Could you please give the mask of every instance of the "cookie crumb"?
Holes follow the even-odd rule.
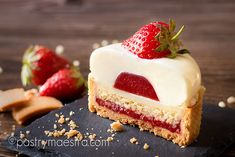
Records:
[[[64,117],[65,116],[61,115],[58,121],[59,124],[63,124],[65,121]]]
[[[149,146],[146,142],[143,147],[146,151],[147,150],[149,149]]]
[[[102,46],[107,46],[109,44],[107,40],[102,40],[101,43]]]
[[[113,141],[114,140],[113,137],[108,137],[107,140],[109,142]]]
[[[88,136],[90,140],[94,140],[96,136],[96,134],[92,134]]]
[[[47,143],[47,142],[43,140],[42,139],[41,144],[45,146]]]
[[[74,129],[78,127],[73,120],[70,120],[69,124],[67,125],[71,128],[69,129]]]
[[[133,136],[130,140],[130,143],[135,144],[137,143],[137,139],[134,137]]]
[[[113,130],[119,132],[123,131],[123,125],[118,121],[111,123],[110,125],[112,129]]]
[[[69,115],[71,116],[75,114],[73,111],[70,111]]]
[[[80,142],[83,138],[83,136],[79,131],[77,135],[76,136],[78,140],[79,138]]]
[[[57,129],[57,125],[55,123],[53,126],[54,129]]]
[[[71,131],[64,133],[67,135],[67,139],[68,138],[72,137],[78,134],[79,132],[76,130],[70,130]]]
[[[93,49],[96,49],[100,47],[100,44],[96,43],[95,42],[92,46]]]
[[[45,135],[48,135],[49,133],[48,129],[47,131],[46,129],[44,132]]]
[[[227,98],[227,103],[231,104],[235,103],[235,97],[233,96],[231,96]]]
[[[30,134],[30,131],[28,130],[27,129],[26,134]]]
[[[109,133],[113,133],[115,131],[111,129],[107,129],[108,134]]]
[[[226,107],[226,104],[222,101],[221,100],[218,104],[218,106],[222,108]]]
[[[21,139],[25,138],[25,134],[21,133],[20,134],[20,139]]]

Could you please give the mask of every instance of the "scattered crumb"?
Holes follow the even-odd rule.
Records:
[[[144,131],[144,129],[142,128],[140,128],[140,131]]]
[[[235,103],[235,97],[233,96],[231,96],[227,98],[227,103],[231,104]]]
[[[67,125],[71,128],[69,129],[74,129],[78,127],[73,120],[70,120],[69,124]]]
[[[59,45],[55,47],[57,48],[55,50],[56,54],[60,55],[64,53],[64,47],[65,46]]]
[[[96,134],[92,134],[88,136],[90,140],[94,140],[96,136]]]
[[[107,46],[109,44],[107,40],[103,40],[102,42],[101,40],[101,45],[103,46]]]
[[[226,107],[226,104],[222,101],[221,100],[218,104],[218,106],[222,108]]]
[[[48,134],[48,138],[49,137],[53,135],[53,132],[49,132]]]
[[[92,46],[93,49],[96,49],[100,47],[100,44],[96,43],[95,42]]]
[[[73,111],[70,111],[69,115],[71,116],[75,114]]]
[[[48,129],[47,131],[46,129],[44,132],[45,135],[48,135],[49,133]]]
[[[56,113],[55,115],[58,119],[59,118],[59,114]]]
[[[11,132],[10,136],[14,136],[16,134],[13,132]]]
[[[76,137],[80,140],[84,139],[83,138],[83,136],[79,131]]]
[[[146,142],[143,147],[146,151],[147,150],[149,149],[149,146]]]
[[[25,134],[21,133],[20,134],[20,139],[21,139],[25,138]]]
[[[157,154],[155,157],[159,157]]]
[[[30,134],[30,130],[29,132],[27,129],[26,134]]]
[[[43,140],[42,139],[41,144],[45,146],[47,142]]]
[[[57,125],[55,123],[53,126],[54,129],[57,129]]]
[[[65,116],[61,115],[58,121],[58,123],[63,124],[65,121],[64,117]]]
[[[79,108],[80,111],[84,109],[83,108]]]
[[[70,130],[71,131],[64,133],[67,135],[67,139],[68,138],[72,137],[78,134],[79,132],[76,130]]]
[[[95,150],[98,150],[98,148],[95,148]]]
[[[136,144],[137,143],[137,139],[134,137],[133,136],[130,140],[130,141],[132,144]]]
[[[109,142],[113,141],[114,140],[113,137],[108,137],[107,140]]]
[[[115,131],[111,129],[107,129],[108,134],[109,133],[113,133]]]
[[[181,148],[186,148],[186,146],[181,146]]]
[[[69,121],[71,119],[68,117],[64,119],[66,120],[64,121]]]
[[[80,63],[78,60],[74,60],[73,62],[73,66],[78,67],[79,67]]]
[[[111,123],[110,125],[112,129],[112,130],[120,132],[123,131],[123,125],[118,121]]]
[[[114,155],[114,152],[112,152],[112,155]]]

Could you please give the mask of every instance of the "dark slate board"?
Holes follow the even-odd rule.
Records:
[[[90,133],[97,133],[97,140],[101,136],[104,138],[111,135],[105,131],[110,127],[111,120],[102,118],[93,113],[90,113],[87,108],[87,97],[84,98],[67,105],[61,109],[54,111],[35,121],[26,127],[21,129],[17,130],[14,137],[10,137],[2,143],[8,149],[16,151],[26,155],[37,157],[48,156],[63,156],[67,157],[82,156],[104,156],[102,157],[111,156],[153,156],[158,155],[161,157],[185,157],[185,156],[189,157],[218,156],[235,141],[235,111],[227,108],[221,108],[211,105],[204,105],[202,125],[200,134],[196,142],[185,148],[181,148],[177,145],[171,142],[147,132],[140,132],[138,128],[126,125],[124,132],[119,133],[114,137],[120,141],[118,142],[115,140],[109,143],[109,146],[91,147],[93,146],[83,146],[65,147],[52,147],[46,146],[43,150],[42,145],[35,147],[31,145],[29,147],[25,145],[17,148],[15,141],[19,138],[19,131],[25,132],[29,129],[30,133],[27,137],[28,141],[36,138],[39,140],[43,140],[54,139],[44,136],[44,130],[53,130],[53,125],[56,119],[55,113],[63,113],[63,115],[68,116],[70,111],[74,111],[76,113],[71,117],[79,126],[79,131],[83,133],[89,132]],[[135,137],[139,140],[139,145],[130,144],[129,139]],[[146,141],[150,145],[150,149],[146,152],[143,148],[143,145]],[[83,106],[84,110],[78,110]],[[61,137],[55,139],[65,139]],[[14,144],[10,143],[12,139]],[[89,131],[85,130],[89,127]],[[94,131],[90,129],[94,127]]]

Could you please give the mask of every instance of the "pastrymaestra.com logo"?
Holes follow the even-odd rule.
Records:
[[[32,139],[17,139],[16,137],[12,136],[11,135],[8,139],[9,144],[14,145],[16,145],[17,148],[24,147],[39,147],[43,148],[48,147],[75,147],[79,146],[84,147],[104,147],[109,146],[109,141],[102,139],[104,140],[95,139],[97,140],[91,140],[85,139],[81,140],[69,139],[48,139],[44,140],[36,138],[36,137]]]

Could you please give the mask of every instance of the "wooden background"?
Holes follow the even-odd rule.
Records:
[[[65,56],[72,61],[76,59],[80,60],[82,73],[86,76],[89,72],[89,57],[91,53],[93,43],[99,43],[103,40],[121,40],[125,39],[135,32],[138,28],[147,23],[156,20],[168,21],[169,17],[175,19],[179,26],[184,24],[186,28],[183,34],[184,45],[189,49],[201,68],[203,78],[203,82],[207,89],[205,97],[205,104],[210,104],[217,105],[220,100],[226,100],[228,96],[235,95],[235,19],[235,0],[182,0],[178,1],[174,0],[94,0],[39,0],[0,0],[0,66],[4,70],[0,76],[0,89],[3,90],[22,86],[20,79],[21,61],[24,50],[31,44],[42,44],[54,49],[59,44],[64,45],[65,49]],[[0,140],[6,138],[15,123],[12,119],[9,113],[0,114]],[[8,151],[0,147],[0,156],[15,156],[14,153]],[[235,156],[235,145],[224,154],[224,156]]]

